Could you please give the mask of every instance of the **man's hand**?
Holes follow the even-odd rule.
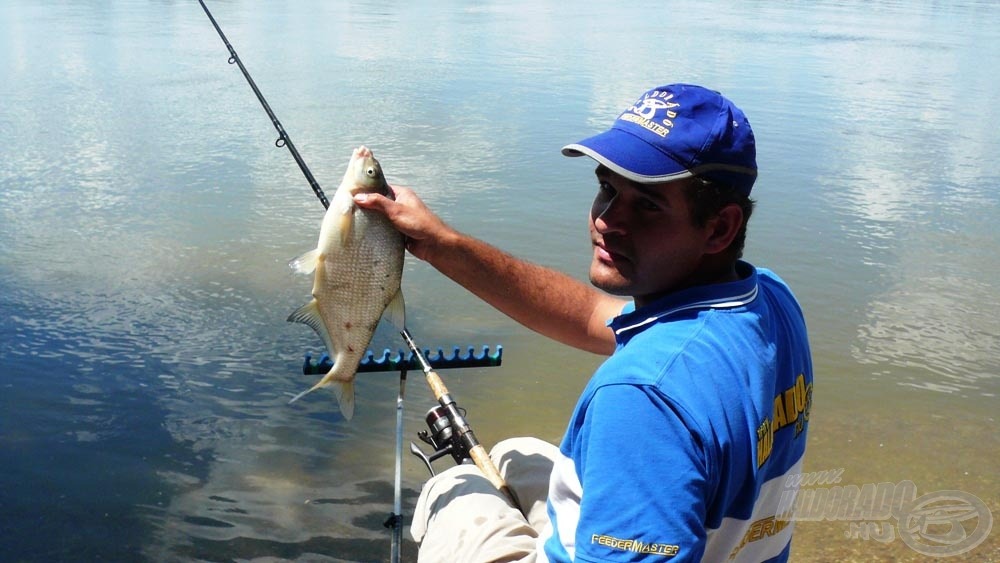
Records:
[[[625,302],[603,293],[562,273],[517,258],[483,241],[456,231],[430,210],[410,188],[392,187],[395,199],[376,194],[358,194],[353,198],[357,206],[384,214],[398,231],[405,235],[407,250],[474,294],[528,328],[572,346],[600,354],[610,354],[615,348],[614,336],[606,324],[607,319],[619,314]]]
[[[409,252],[421,260],[430,261],[430,256],[434,249],[450,237],[455,237],[459,234],[429,209],[410,188],[390,186],[394,193],[395,201],[380,194],[359,194],[354,197],[355,203],[360,207],[377,211],[385,215],[399,232],[406,236],[406,247]]]

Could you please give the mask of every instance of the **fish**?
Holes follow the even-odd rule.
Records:
[[[287,321],[309,325],[320,336],[333,360],[332,368],[315,385],[292,398],[290,403],[319,388],[332,387],[345,420],[353,417],[355,402],[354,382],[358,365],[365,354],[382,316],[402,331],[405,324],[405,306],[401,285],[404,256],[404,236],[396,230],[385,216],[377,212],[360,208],[353,202],[353,196],[360,193],[377,193],[393,198],[393,193],[385,179],[381,166],[369,148],[362,146],[354,150],[341,183],[334,194],[322,222],[317,247],[288,262],[291,269],[302,274],[313,274],[312,300],[289,315]]]

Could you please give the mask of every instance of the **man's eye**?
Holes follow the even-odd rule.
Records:
[[[640,209],[648,211],[658,211],[662,208],[658,204],[651,200],[644,198],[640,198],[636,204]]]

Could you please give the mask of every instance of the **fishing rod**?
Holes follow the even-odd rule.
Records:
[[[417,358],[425,374],[427,381],[440,405],[442,417],[457,434],[456,442],[471,458],[491,483],[504,494],[514,506],[518,506],[513,494],[482,445],[477,440],[462,412],[455,403],[440,377],[434,372],[421,351],[416,346],[408,330],[404,327],[400,333],[410,349]],[[229,64],[237,64],[279,134],[274,146],[287,147],[318,198],[325,208],[329,208],[329,201],[283,127],[203,0],[198,1],[230,53]],[[393,529],[392,561],[398,561],[402,527],[401,500],[402,414],[403,398],[406,375],[406,365],[401,368],[400,387],[397,403],[397,444],[394,512],[385,525]],[[430,469],[430,464],[426,456],[421,456]],[[459,457],[453,454],[458,462]]]
[[[515,507],[519,506],[513,494],[485,449],[478,441],[464,416],[464,412],[459,408],[438,374],[434,371],[423,354],[414,342],[408,330],[404,328],[400,333],[409,348],[419,362],[431,390],[439,404],[440,408],[432,410],[428,417],[428,423],[434,431],[433,419],[447,420],[448,425],[457,436],[459,443],[458,449],[463,454],[453,455],[458,462],[465,451],[483,474]],[[422,458],[430,469],[430,462],[415,450],[414,446],[410,450]]]
[[[279,148],[283,146],[287,147],[318,198],[325,208],[329,208],[329,202],[320,186],[274,113],[237,54],[206,5],[203,0],[199,0],[199,2],[230,53],[229,64],[237,64],[256,96],[266,112],[279,135],[275,142],[275,146]]]

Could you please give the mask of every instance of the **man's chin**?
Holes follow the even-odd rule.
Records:
[[[609,294],[624,297],[628,297],[632,295],[631,290],[631,284],[626,280],[619,278],[615,279],[614,277],[596,274],[591,272],[590,277],[590,281],[593,286]]]

